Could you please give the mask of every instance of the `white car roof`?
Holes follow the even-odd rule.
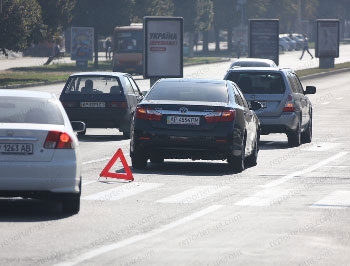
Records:
[[[128,75],[127,73],[117,72],[77,72],[79,73],[74,73],[70,75],[71,77],[74,76],[113,76],[118,77],[126,75]]]
[[[37,91],[24,90],[10,89],[0,89],[0,96],[5,97],[3,96],[14,97],[29,97],[46,99],[50,99],[54,98],[55,99],[57,98],[53,93]]]

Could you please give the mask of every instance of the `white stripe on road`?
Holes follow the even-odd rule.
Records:
[[[301,176],[305,174],[313,171],[321,167],[326,165],[331,162],[336,160],[348,154],[348,152],[341,152],[320,162],[303,170],[299,171],[283,177],[279,179],[275,180],[264,185],[261,186],[265,188],[270,188],[284,183],[297,176]]]
[[[82,186],[86,186],[90,184],[98,182],[95,180],[92,181],[86,181],[82,183]]]
[[[94,160],[86,161],[87,162],[82,162],[82,165],[91,164],[105,161],[109,160],[113,157],[107,157],[103,158]]]
[[[157,202],[162,203],[173,203],[186,204],[195,202],[210,196],[217,193],[221,192],[231,187],[227,186],[196,186],[196,187],[174,195],[158,200]]]
[[[342,144],[338,143],[325,143],[327,142],[323,143],[311,144],[311,143],[304,148],[301,149],[304,151],[326,151],[335,148],[340,145]]]
[[[177,227],[185,224],[203,216],[213,212],[223,207],[223,205],[214,205],[207,208],[183,218],[166,225],[161,226],[161,227],[145,233],[131,237],[122,241],[100,247],[82,254],[79,256],[69,261],[57,264],[54,266],[73,266],[78,264],[82,262],[96,257],[108,252],[116,250],[124,247],[141,241],[158,235],[164,232]]]
[[[343,209],[349,207],[350,207],[350,191],[341,190],[337,190],[318,201],[310,206],[310,207],[317,208],[330,208]]]
[[[235,203],[235,205],[246,206],[267,206],[275,204],[282,201],[285,196],[291,191],[291,189],[287,189],[269,188],[270,189],[265,189],[261,191],[256,193],[252,196],[243,199]]]
[[[109,201],[114,201],[122,199],[127,197],[132,196],[145,191],[164,185],[165,184],[157,183],[149,183],[134,182],[124,185],[101,192],[87,196],[81,198],[84,200]]]

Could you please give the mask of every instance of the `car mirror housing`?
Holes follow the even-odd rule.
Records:
[[[261,109],[262,108],[262,104],[260,102],[256,101],[251,101],[250,104],[250,109],[254,111],[257,110]]]
[[[75,132],[81,132],[85,131],[86,127],[85,123],[81,121],[71,121],[71,123],[72,127]]]
[[[316,87],[314,86],[306,86],[306,90],[305,90],[304,94],[315,94],[316,92]]]

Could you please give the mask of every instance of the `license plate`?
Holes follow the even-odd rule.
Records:
[[[5,144],[0,144],[0,153],[5,154],[33,154],[33,144],[27,143],[3,143]]]
[[[85,108],[105,108],[105,104],[106,106],[105,102],[81,102],[80,105],[80,107]]]
[[[167,119],[167,124],[173,124],[190,125],[199,125],[200,123],[200,117],[195,117],[177,116],[168,116]]]

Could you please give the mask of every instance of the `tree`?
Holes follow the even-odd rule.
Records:
[[[62,30],[66,29],[71,22],[73,18],[72,12],[76,4],[76,0],[37,0],[41,7],[43,23],[47,26],[47,38],[49,39],[53,36],[61,33]]]
[[[45,28],[42,23],[40,6],[36,0],[2,0],[2,13],[0,16],[0,49],[6,56],[6,49],[18,52],[23,50],[33,43],[36,43],[42,39]]]
[[[208,51],[208,30],[211,28],[213,20],[214,13],[213,12],[213,2],[210,0],[198,0],[197,3],[197,14],[195,24],[196,29],[195,32],[196,36],[198,36],[199,32],[203,32],[203,51],[206,52]],[[197,39],[196,37],[196,41],[197,43]]]

